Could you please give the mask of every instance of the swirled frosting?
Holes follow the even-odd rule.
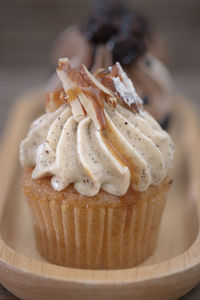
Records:
[[[39,178],[50,175],[52,187],[58,191],[62,190],[72,183],[77,192],[84,195],[93,196],[101,189],[111,194],[120,196],[125,194],[130,186],[137,191],[144,191],[151,185],[157,185],[163,181],[172,166],[173,156],[173,144],[170,137],[148,113],[143,110],[141,100],[137,95],[132,83],[118,64],[113,67],[98,73],[96,77],[90,74],[84,66],[78,71],[71,70],[67,59],[61,59],[57,73],[63,84],[66,102],[54,111],[48,112],[33,122],[27,136],[22,142],[20,148],[20,159],[23,167],[33,167],[32,178]]]

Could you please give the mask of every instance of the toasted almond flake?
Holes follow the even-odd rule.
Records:
[[[71,69],[69,59],[65,57],[66,58],[60,58],[58,61],[58,68],[62,69],[63,71],[67,72]]]
[[[106,121],[104,111],[104,109],[103,109],[98,106],[96,101],[91,97],[87,95],[87,97],[84,93],[80,93],[79,96],[80,101],[86,111],[93,121],[97,130],[101,131],[105,129],[106,127]]]
[[[119,74],[117,77],[113,77],[113,81],[116,89],[120,97],[128,107],[133,108],[137,110],[139,110],[139,108],[142,104],[142,100],[141,100],[136,92],[136,91],[132,82],[123,70],[120,64],[117,61],[116,66],[119,72]]]
[[[73,101],[69,101],[69,99],[67,99],[69,105],[71,106],[73,115],[74,115],[74,119],[78,122],[85,117],[85,111],[79,100],[78,96],[74,98]],[[63,85],[66,95],[68,94],[68,91],[72,90],[74,86],[73,82],[70,81],[66,72],[65,71],[65,67],[63,64],[64,69],[62,68],[63,69],[58,68],[57,71],[57,73],[59,77],[63,84]],[[68,64],[68,63],[66,60],[66,64]]]
[[[82,65],[80,69],[83,76],[87,83],[97,88],[103,92],[103,93],[107,95],[106,100],[108,100],[109,103],[115,103],[116,106],[116,102],[117,102],[114,96],[111,91],[102,84],[89,72],[85,66],[86,65]]]

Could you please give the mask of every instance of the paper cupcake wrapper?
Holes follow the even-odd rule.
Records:
[[[88,269],[115,269],[132,267],[140,263],[152,254],[155,248],[161,218],[166,196],[164,193],[156,194],[156,198],[151,199],[146,198],[124,207],[120,206],[110,207],[83,207],[69,206],[67,201],[58,202],[54,200],[41,200],[29,199],[29,203],[32,209],[37,246],[38,250],[44,258],[53,263],[64,266]]]

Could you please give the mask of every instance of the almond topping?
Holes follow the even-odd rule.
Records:
[[[116,107],[117,101],[122,105],[126,106],[135,112],[139,112],[139,105],[141,101],[135,91],[134,86],[121,67],[119,63],[113,66],[103,70],[102,69],[97,72],[95,76],[89,72],[85,65],[81,65],[80,69],[71,69],[69,61],[67,58],[60,58],[58,65],[57,74],[62,82],[66,96],[60,99],[66,99],[72,110],[75,119],[78,123],[87,114],[91,117],[97,129],[101,131],[106,128],[106,120],[104,110],[104,99],[111,107]]]
[[[87,69],[83,64],[80,69],[80,71],[83,76],[83,77],[88,84],[93,86],[99,89],[100,90],[106,95],[105,100],[110,103],[112,103],[113,106],[116,106],[116,99],[110,90],[107,88],[94,77]]]
[[[70,71],[69,59],[59,59],[59,66],[57,70],[57,73],[59,77],[63,84],[64,89],[67,96],[67,101],[70,106],[71,106],[73,115],[74,115],[74,119],[78,122],[85,117],[86,113],[84,108],[80,102],[76,91],[75,90],[75,85],[70,79],[68,76],[68,71]]]

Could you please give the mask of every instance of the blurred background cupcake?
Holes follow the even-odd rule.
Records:
[[[146,110],[150,112],[164,128],[167,128],[169,121],[174,93],[174,84],[168,71],[161,61],[167,63],[169,60],[167,53],[167,48],[163,39],[151,29],[145,17],[136,10],[132,9],[119,1],[104,1],[100,2],[95,1],[95,6],[89,17],[83,23],[70,26],[60,34],[54,44],[51,57],[52,65],[55,65],[59,57],[70,57],[73,67],[76,67],[83,63],[93,72],[98,69],[107,67],[118,61],[122,65],[133,81],[138,93],[143,100]],[[55,85],[59,79],[54,75],[49,84],[48,89]]]
[[[0,86],[1,90],[0,133],[5,126],[7,114],[11,105],[15,100],[17,95],[25,91],[39,86],[43,89],[46,84],[50,71],[54,70],[53,66],[49,62],[49,55],[47,55],[54,42],[62,31],[73,24],[79,24],[87,19],[91,8],[94,2],[90,0],[75,0],[71,1],[59,0],[52,2],[44,0],[37,1],[33,0],[25,1],[19,0],[16,2],[12,1],[12,6],[10,2],[1,1],[0,6],[0,17],[1,21],[0,40]],[[200,60],[199,54],[200,48],[200,42],[198,38],[200,31],[200,2],[197,0],[164,0],[160,1],[156,0],[124,0],[123,4],[129,6],[131,10],[135,9],[145,15],[149,21],[154,35],[151,34],[151,44],[149,51],[166,64],[169,65],[177,86],[181,91],[198,105],[199,101],[199,92]],[[163,43],[163,37],[166,42],[170,55],[166,54],[166,47]],[[155,48],[160,49],[163,51],[155,51]],[[164,59],[159,54],[164,53]],[[158,43],[154,39],[162,41]],[[159,35],[154,33],[159,31]],[[145,102],[149,102],[146,97]]]

